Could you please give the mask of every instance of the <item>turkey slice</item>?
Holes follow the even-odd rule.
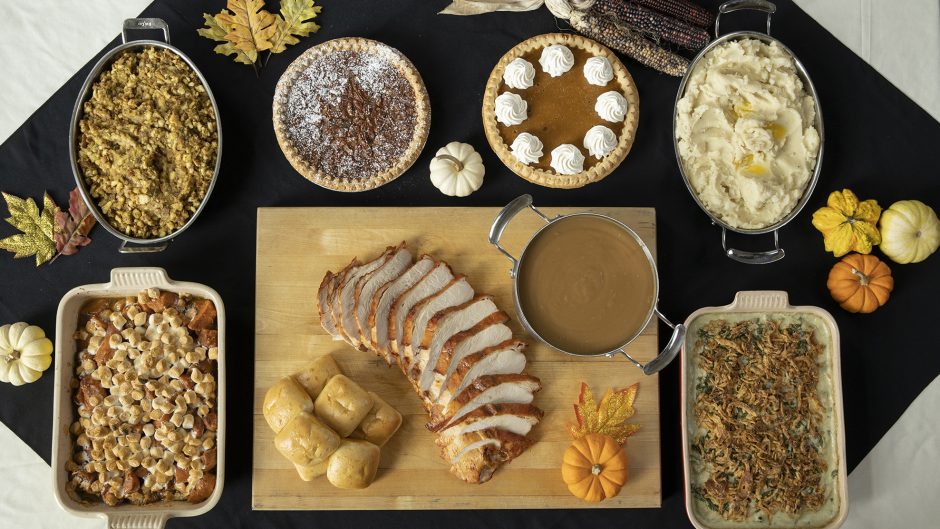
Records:
[[[526,343],[516,340],[510,339],[496,346],[490,347],[467,356],[459,362],[453,373],[446,382],[445,388],[438,399],[438,405],[445,407],[449,404],[453,397],[461,392],[477,378],[484,375],[509,374],[521,373],[526,365],[526,357],[522,352]]]
[[[436,431],[444,428],[459,421],[466,415],[478,408],[487,404],[506,403],[528,404],[532,402],[535,393],[541,389],[539,378],[526,374],[515,374],[485,375],[478,377],[459,394],[453,398],[447,407],[434,406],[431,411],[431,420],[427,426],[429,430]]]
[[[345,340],[340,324],[342,316],[338,301],[340,286],[354,269],[358,268],[362,263],[355,257],[350,263],[336,274],[335,278],[329,288],[326,299],[326,305],[325,309],[330,315],[330,320],[335,331],[333,335],[333,340]]]
[[[393,358],[389,343],[389,315],[394,301],[404,292],[413,286],[431,271],[435,264],[431,257],[424,255],[414,264],[396,279],[378,289],[372,299],[368,317],[368,324],[371,347],[385,359],[387,364],[391,365]]]
[[[487,404],[472,411],[463,417],[460,421],[453,423],[441,431],[436,441],[439,447],[444,447],[463,435],[482,430],[491,429],[503,430],[522,436],[527,435],[533,426],[541,420],[544,412],[531,404],[511,403],[500,403],[498,404]]]
[[[465,276],[459,274],[447,285],[438,292],[417,303],[409,312],[404,324],[402,341],[398,360],[403,372],[408,375],[428,323],[432,317],[441,311],[465,303],[473,298],[474,293]]]
[[[488,481],[499,467],[517,457],[531,445],[532,441],[526,437],[502,430],[488,429],[467,434],[456,439],[442,449],[442,457],[451,463],[451,472],[465,481],[472,483],[482,483]]]
[[[400,354],[404,332],[405,320],[414,305],[438,292],[454,279],[452,271],[447,263],[438,262],[430,272],[413,286],[405,291],[393,302],[389,317],[389,344],[392,351],[395,355]]]
[[[332,336],[336,337],[338,333],[329,308],[329,301],[332,292],[335,288],[338,276],[329,270],[324,277],[318,289],[318,312],[320,317],[321,325],[326,332]]]
[[[505,312],[499,311],[489,316],[470,329],[456,334],[447,340],[440,353],[437,364],[432,373],[432,381],[427,391],[426,399],[430,402],[435,404],[442,391],[445,382],[451,375],[456,368],[460,360],[471,354],[499,344],[512,338],[512,330],[504,324],[509,318]]]
[[[375,270],[361,277],[355,288],[354,301],[355,320],[360,344],[360,349],[364,351],[371,348],[371,334],[368,323],[368,318],[373,296],[378,289],[396,279],[412,264],[412,255],[403,241],[394,251],[391,257]]]

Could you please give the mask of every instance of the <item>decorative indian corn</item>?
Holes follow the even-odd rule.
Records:
[[[667,74],[680,77],[684,75],[689,65],[689,61],[685,58],[670,51],[660,47],[640,33],[614,21],[608,17],[598,16],[592,11],[585,12],[577,10],[571,10],[569,22],[574,29],[581,33],[633,58],[639,62]]]
[[[695,4],[687,0],[633,0],[638,4],[650,9],[654,10],[701,27],[708,28],[714,23],[714,14],[703,7]]]
[[[595,10],[598,15],[616,18],[618,22],[631,27],[647,35],[657,42],[663,40],[691,50],[699,50],[706,46],[710,40],[710,35],[706,30],[653,10],[644,7],[632,1],[626,0],[596,0],[591,9]]]

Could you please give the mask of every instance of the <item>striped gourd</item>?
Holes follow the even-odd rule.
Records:
[[[681,20],[705,28],[710,27],[714,21],[714,15],[708,10],[687,0],[633,0],[638,4]]]
[[[569,22],[575,30],[612,48],[631,57],[641,63],[664,73],[675,76],[680,76],[684,75],[689,65],[689,60],[657,45],[640,33],[614,21],[607,17],[597,15],[591,10],[587,11],[571,10]]]
[[[623,24],[631,27],[647,35],[655,41],[666,41],[691,50],[699,50],[707,45],[710,40],[709,33],[705,30],[667,15],[646,8],[632,1],[626,0],[597,0],[592,7],[599,15],[613,17]]]

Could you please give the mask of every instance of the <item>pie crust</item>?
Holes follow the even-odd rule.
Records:
[[[502,162],[517,175],[533,183],[552,188],[576,188],[601,180],[609,174],[625,159],[633,144],[639,116],[639,96],[632,76],[616,55],[604,46],[590,39],[578,35],[562,33],[552,33],[533,37],[520,43],[508,51],[494,67],[486,85],[483,98],[482,115],[485,134],[490,145]],[[613,151],[580,173],[569,175],[561,175],[552,170],[542,169],[525,164],[516,159],[501,135],[501,125],[497,122],[495,114],[495,99],[502,89],[517,93],[525,99],[526,90],[504,88],[503,75],[508,64],[515,59],[554,44],[559,44],[586,52],[591,55],[605,57],[610,61],[614,74],[614,79],[606,85],[608,90],[619,90],[626,99],[629,105],[616,146]],[[584,76],[578,65],[563,75]],[[551,146],[546,144],[543,149],[543,159],[550,156]],[[598,117],[596,125],[608,125],[605,121]],[[588,157],[582,145],[577,144],[578,148]],[[537,73],[541,70],[538,64],[534,63]],[[563,101],[559,101],[559,108],[564,109]],[[539,132],[531,131],[538,137]],[[589,86],[585,79],[585,86]]]
[[[412,166],[425,146],[430,126],[430,106],[427,92],[420,74],[411,62],[399,51],[385,44],[365,38],[338,38],[312,47],[293,61],[277,83],[273,104],[273,123],[278,143],[291,165],[303,176],[315,184],[334,191],[356,192],[374,189],[397,178]],[[392,62],[413,89],[415,114],[415,124],[410,143],[396,160],[389,160],[387,166],[375,174],[356,178],[344,178],[323,171],[297,150],[288,133],[290,127],[286,122],[288,97],[294,84],[309,67],[329,55],[340,51],[347,51],[377,55]]]

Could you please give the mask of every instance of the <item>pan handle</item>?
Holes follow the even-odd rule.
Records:
[[[510,271],[510,276],[515,277],[518,260],[500,245],[499,243],[505,229],[513,218],[520,212],[528,208],[535,212],[547,223],[552,221],[534,206],[532,196],[528,194],[524,194],[513,200],[500,211],[496,217],[491,227],[489,234],[489,242],[493,245],[511,261],[513,265]]]
[[[164,37],[164,41],[170,45],[170,38],[168,25],[164,20],[157,18],[132,18],[124,20],[121,34],[123,43],[129,42],[128,34],[128,30],[132,30],[136,29],[143,30],[162,30]]]
[[[673,330],[672,334],[669,341],[663,350],[652,360],[643,365],[634,359],[623,349],[619,350],[627,359],[642,370],[644,374],[649,375],[657,373],[667,366],[677,355],[681,348],[685,338],[686,332],[686,327],[682,324],[672,324],[657,308],[653,310],[657,317]]]
[[[142,244],[134,245],[125,240],[118,249],[119,253],[126,254],[149,253],[155,253],[164,251],[169,246],[169,242],[165,242],[151,245]]]
[[[732,12],[745,9],[761,11],[767,13],[766,26],[766,33],[769,37],[771,33],[771,19],[776,10],[775,4],[765,0],[728,0],[720,5],[715,21],[715,38],[720,37],[719,26],[721,15]]]
[[[735,261],[747,264],[769,264],[780,260],[785,257],[785,251],[779,246],[779,238],[777,229],[773,231],[775,248],[772,250],[760,252],[754,252],[728,248],[726,240],[726,229],[722,227],[722,246],[727,256]]]

